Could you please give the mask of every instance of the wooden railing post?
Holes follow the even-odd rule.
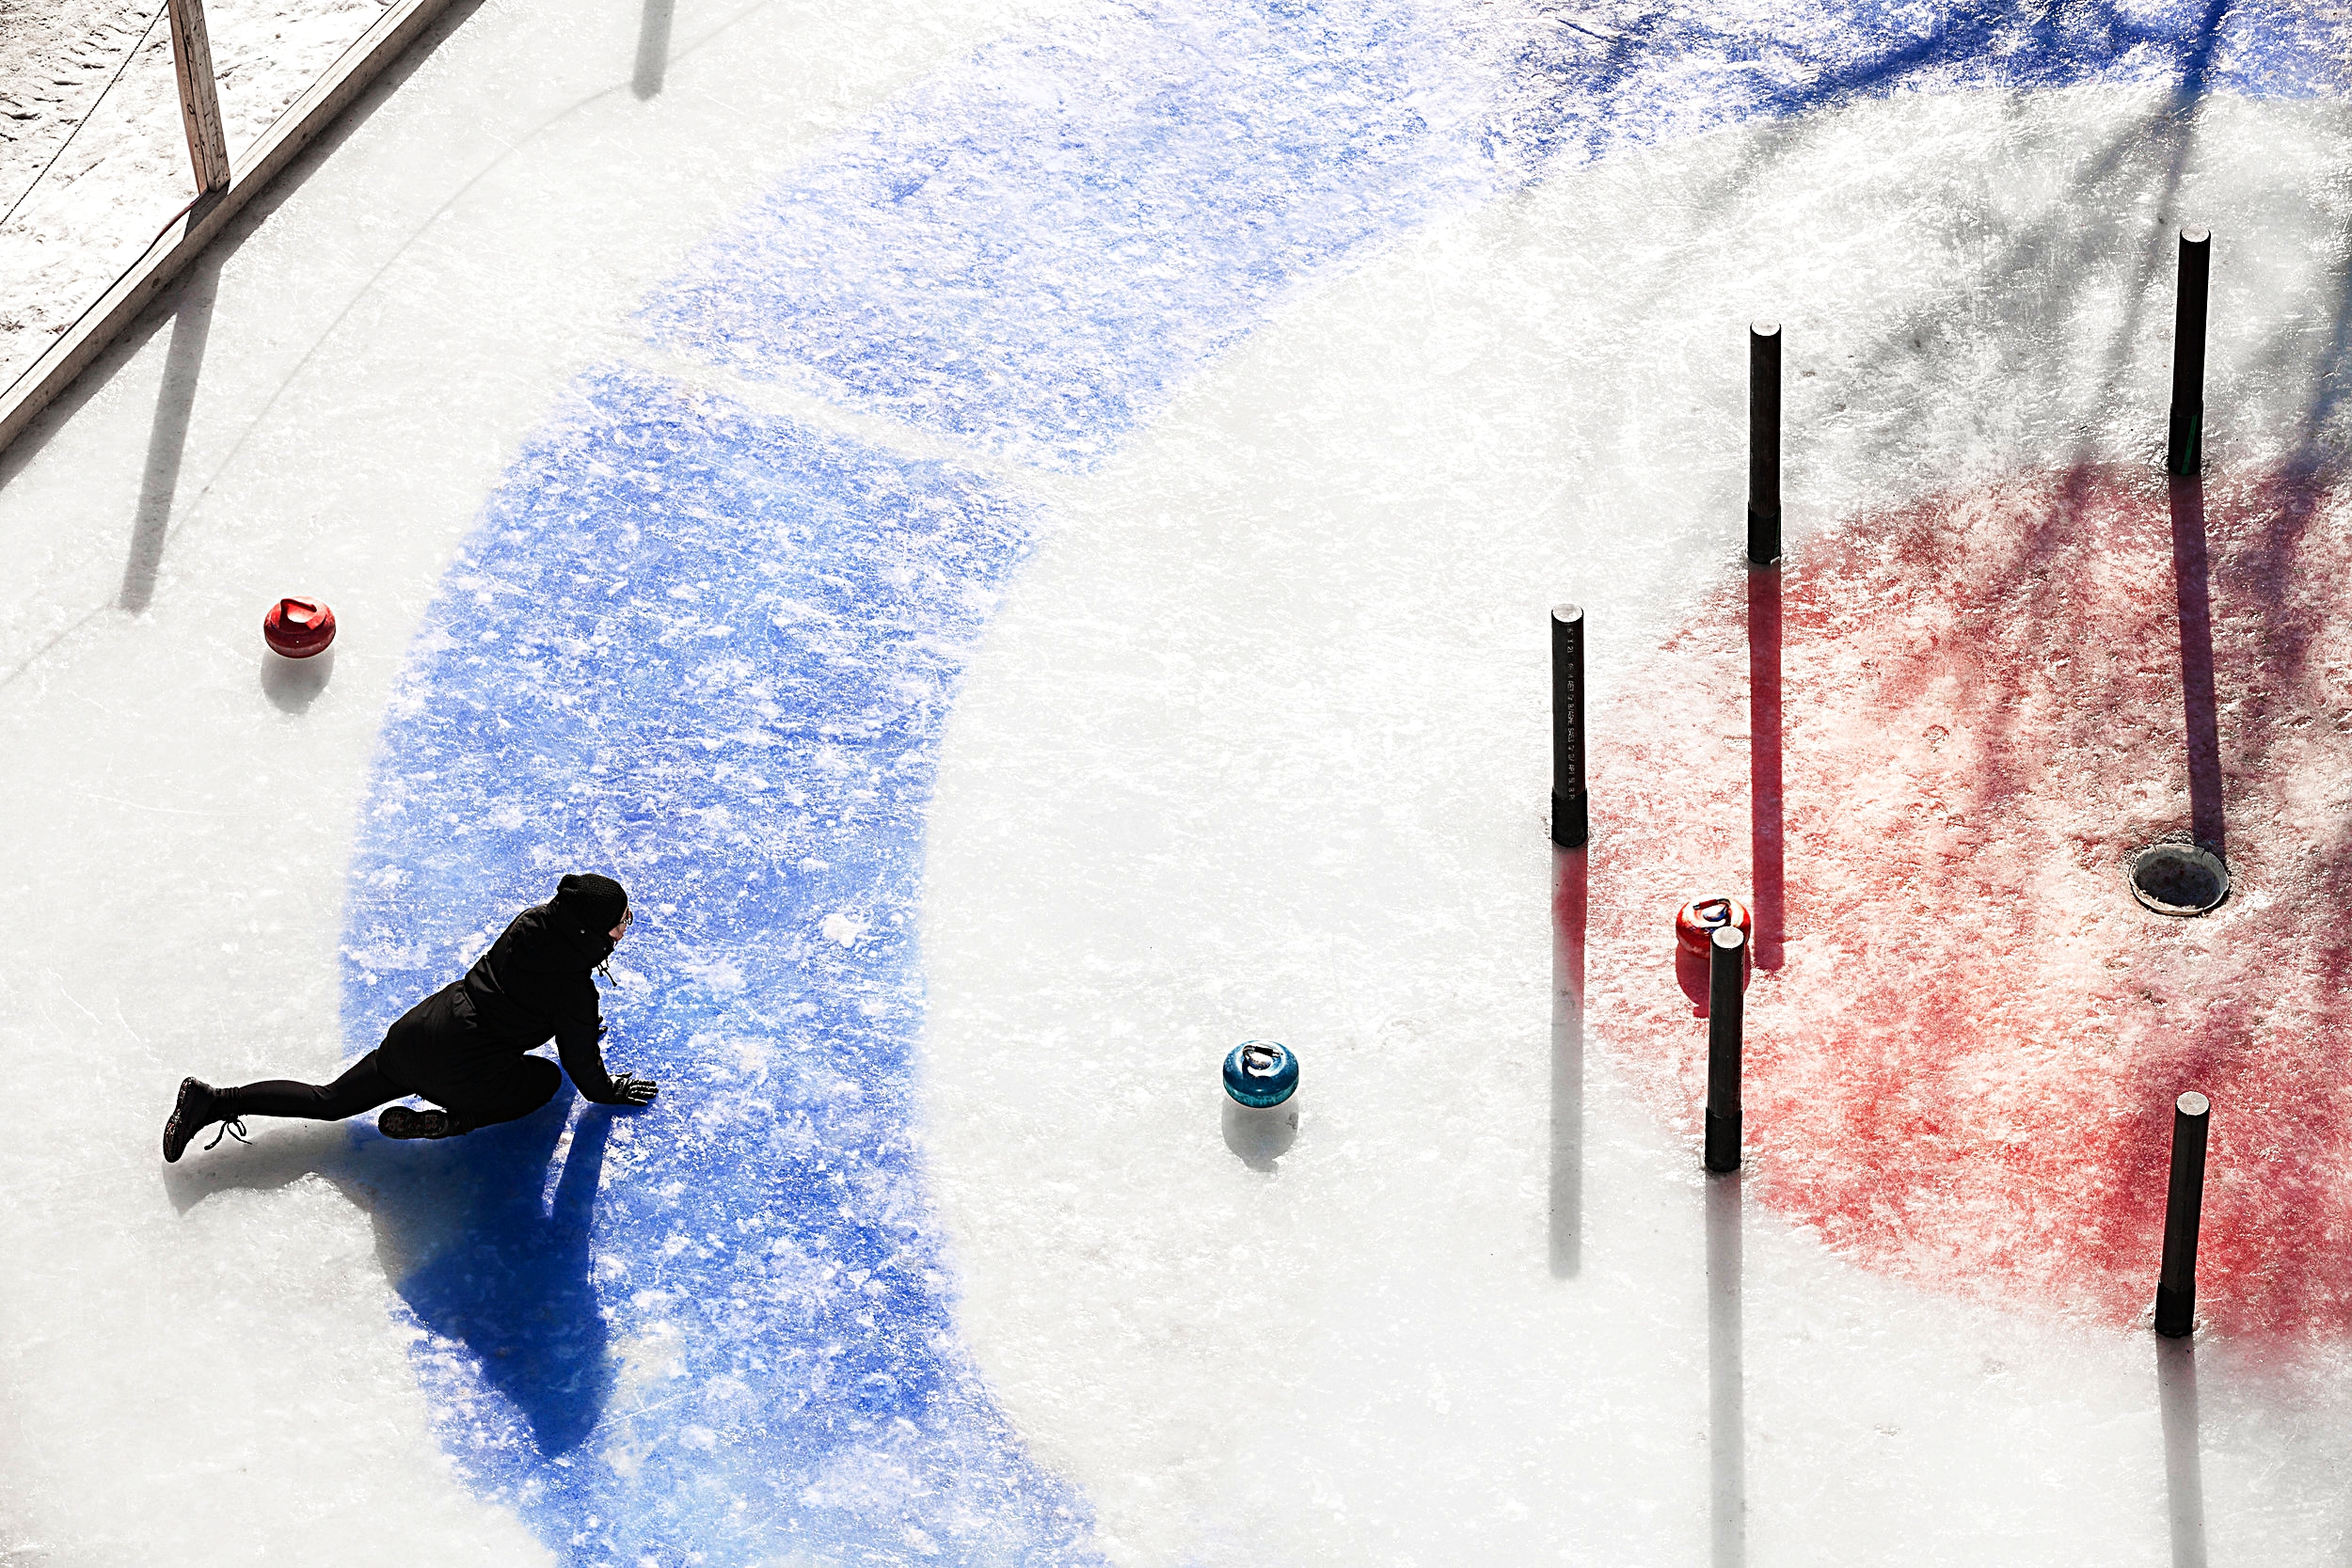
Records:
[[[230,173],[201,0],[168,0],[173,56],[185,134],[199,197],[229,185]]]

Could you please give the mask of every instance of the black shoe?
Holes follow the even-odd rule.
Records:
[[[377,1126],[383,1136],[394,1139],[438,1139],[458,1135],[463,1130],[451,1113],[437,1108],[420,1110],[396,1105],[386,1109],[379,1117]]]
[[[240,1142],[248,1141],[241,1117],[221,1116],[218,1094],[209,1085],[191,1076],[183,1080],[173,1112],[163,1132],[162,1149],[167,1163],[176,1163],[195,1135],[215,1121],[221,1123],[221,1130],[205,1148],[215,1147],[224,1134],[234,1135]]]

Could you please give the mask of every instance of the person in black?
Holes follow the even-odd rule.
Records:
[[[554,1037],[564,1067],[585,1100],[603,1104],[642,1107],[655,1100],[658,1085],[634,1075],[608,1076],[598,1044],[603,1029],[593,974],[626,934],[633,918],[619,882],[594,873],[563,876],[553,900],[523,911],[468,974],[412,1007],[390,1027],[382,1042],[330,1085],[268,1081],[220,1089],[186,1077],[163,1133],[163,1157],[175,1163],[198,1132],[215,1123],[243,1141],[243,1117],[258,1115],[336,1121],[413,1095],[433,1101],[437,1110],[391,1106],[377,1120],[380,1132],[391,1138],[442,1138],[527,1116],[551,1099],[563,1077],[554,1064],[527,1053]]]

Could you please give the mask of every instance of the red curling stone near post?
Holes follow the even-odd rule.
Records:
[[[308,658],[326,650],[336,636],[336,622],[332,610],[323,603],[306,598],[283,597],[267,611],[262,622],[264,639],[272,650],[289,658]]]
[[[1713,931],[1727,926],[1736,926],[1742,935],[1753,937],[1750,911],[1737,900],[1724,897],[1699,898],[1682,907],[1675,919],[1678,951],[1693,957],[1709,957]]]

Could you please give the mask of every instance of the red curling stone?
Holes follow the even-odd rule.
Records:
[[[1692,957],[1709,957],[1713,931],[1727,926],[1735,926],[1745,936],[1753,936],[1750,911],[1737,900],[1724,897],[1695,899],[1682,907],[1676,917],[1676,932],[1678,950]]]
[[[332,610],[318,601],[286,596],[276,603],[266,613],[262,626],[266,642],[277,654],[292,658],[309,658],[327,649],[336,636],[336,622]]]

